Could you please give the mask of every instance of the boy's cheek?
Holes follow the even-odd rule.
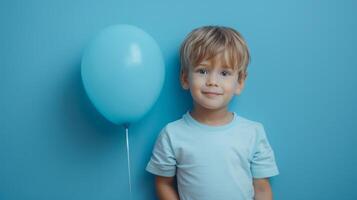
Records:
[[[193,76],[189,76],[188,81],[189,85],[191,86],[195,84],[196,84],[197,80],[198,79]]]
[[[196,74],[193,74],[189,76],[189,82],[192,84],[197,84],[205,82],[205,78],[201,76]]]

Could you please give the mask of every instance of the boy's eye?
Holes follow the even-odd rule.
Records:
[[[199,69],[196,71],[200,74],[207,74],[207,70],[205,69]]]
[[[228,71],[223,71],[221,72],[222,76],[228,76],[232,74]]]

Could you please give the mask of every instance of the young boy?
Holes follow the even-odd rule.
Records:
[[[247,68],[250,58],[247,46],[240,33],[230,27],[214,26],[204,26],[194,30],[187,36],[180,49],[181,71],[180,78],[182,87],[190,92],[193,99],[193,109],[185,113],[182,118],[166,125],[162,130],[156,142],[152,156],[147,166],[146,170],[156,175],[156,190],[160,200],[264,200],[272,200],[272,192],[268,178],[280,174],[275,162],[274,153],[268,141],[262,124],[239,116],[234,112],[228,112],[228,105],[234,94],[238,95],[242,92],[247,74]],[[177,191],[175,181],[175,175],[177,179]]]

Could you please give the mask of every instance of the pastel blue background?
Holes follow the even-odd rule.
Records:
[[[124,23],[136,25],[155,37],[163,52],[166,64],[166,78],[162,93],[152,110],[139,122],[132,125],[130,132],[133,196],[135,200],[156,200],[152,176],[144,171],[158,132],[167,122],[177,119],[190,107],[190,95],[180,89],[178,78],[178,48],[185,35],[193,28],[203,25],[216,24],[231,26],[238,29],[245,37],[250,47],[252,58],[245,90],[241,97],[234,99],[232,109],[243,116],[263,123],[276,155],[281,174],[271,180],[276,200],[300,200],[304,199],[345,200],[357,199],[355,188],[357,157],[355,148],[357,143],[357,98],[356,89],[357,58],[357,38],[356,1],[350,0],[249,1],[231,0],[209,1],[164,1],[112,0],[92,1],[78,0],[46,1],[34,0],[30,1],[2,0],[0,4],[1,31],[0,38],[0,200],[69,200],[128,199],[127,169],[124,130],[105,120],[94,108],[85,94],[80,77],[80,61],[83,49],[93,35],[109,25]]]

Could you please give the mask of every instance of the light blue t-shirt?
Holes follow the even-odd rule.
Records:
[[[187,112],[182,118],[173,122],[167,124],[162,130],[157,140],[150,160],[146,168],[147,171],[156,175],[168,177],[177,176],[178,192],[181,200],[252,200],[254,197],[253,178],[264,178],[278,175],[279,173],[275,160],[273,151],[268,141],[263,125],[259,122],[255,122],[239,116],[235,113],[232,121],[227,124],[219,126],[212,126],[201,123],[196,120]]]

